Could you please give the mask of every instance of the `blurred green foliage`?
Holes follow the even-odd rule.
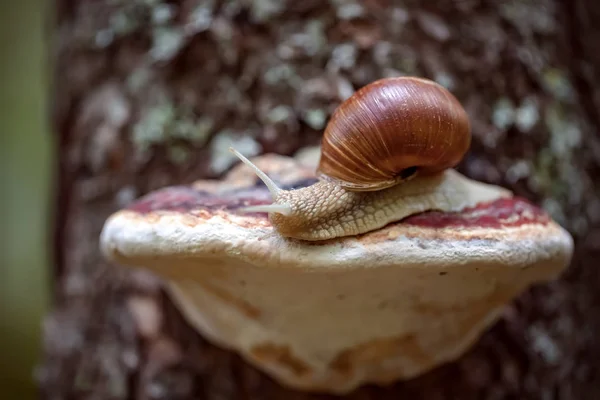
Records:
[[[0,7],[0,196],[0,361],[0,399],[27,399],[36,397],[35,368],[40,359],[42,317],[48,306],[50,260],[49,251],[49,214],[51,203],[50,189],[53,176],[50,156],[51,138],[47,106],[47,86],[51,63],[47,51],[52,8],[40,0],[31,0],[22,2],[1,2]]]

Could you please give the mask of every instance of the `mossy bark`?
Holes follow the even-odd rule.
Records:
[[[347,399],[428,398],[436,399],[515,398],[595,399],[600,397],[600,293],[597,288],[600,277],[600,188],[593,184],[600,172],[600,91],[597,84],[600,62],[595,46],[600,35],[600,8],[592,1],[559,2],[555,0],[428,2],[405,1],[401,7],[385,1],[349,2],[204,1],[61,1],[56,4],[58,17],[53,32],[55,76],[53,120],[60,158],[56,187],[54,308],[45,321],[45,355],[37,374],[44,398],[164,399],[301,399],[329,397],[295,392],[283,388],[229,352],[210,345],[193,331],[163,294],[158,280],[147,273],[116,268],[100,256],[97,239],[106,217],[136,197],[159,187],[222,175],[234,161],[224,149],[233,141],[251,155],[270,151],[288,155],[306,145],[317,144],[331,111],[356,88],[384,76],[403,74],[426,76],[446,85],[462,101],[472,120],[474,144],[459,170],[472,178],[505,186],[543,206],[576,237],[576,252],[572,265],[558,282],[532,288],[508,307],[502,319],[461,359],[409,382],[401,382],[385,388],[366,387],[348,395]]]

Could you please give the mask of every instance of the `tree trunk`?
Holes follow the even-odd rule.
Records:
[[[458,168],[469,177],[504,186],[541,205],[577,239],[573,263],[558,282],[534,287],[509,306],[503,316],[466,355],[419,378],[385,387],[364,387],[348,395],[348,399],[428,398],[435,399],[600,399],[600,302],[598,261],[600,257],[600,188],[593,184],[600,170],[600,141],[596,133],[600,125],[600,57],[598,52],[600,8],[593,0],[565,2],[550,0],[501,2],[489,1],[405,1],[401,7],[384,0],[359,2],[269,1],[62,0],[58,2],[55,41],[54,123],[60,159],[56,188],[54,309],[45,322],[45,355],[37,374],[44,398],[155,399],[323,399],[329,396],[296,392],[282,387],[232,353],[209,344],[188,325],[161,290],[160,280],[146,272],[124,270],[104,261],[98,249],[98,237],[106,217],[136,197],[163,186],[222,175],[234,162],[223,152],[233,140],[247,152],[290,154],[307,145],[316,145],[331,111],[354,90],[378,78],[401,74],[427,76],[447,86],[461,100],[471,117],[474,137],[470,153]]]

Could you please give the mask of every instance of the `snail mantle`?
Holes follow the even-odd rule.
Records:
[[[503,306],[533,283],[555,279],[569,263],[573,248],[572,237],[539,208],[498,188],[471,181],[451,169],[444,172],[450,180],[459,180],[467,187],[482,189],[483,198],[452,212],[435,210],[420,212],[369,233],[320,241],[304,241],[280,236],[264,213],[243,214],[236,211],[241,207],[271,203],[270,193],[247,166],[240,164],[221,181],[200,181],[188,186],[168,187],[145,196],[109,218],[100,237],[103,254],[119,264],[150,269],[165,279],[168,293],[191,325],[211,342],[239,353],[248,361],[284,385],[301,390],[343,394],[365,383],[384,384],[417,376],[464,353],[499,316]],[[304,187],[315,183],[314,169],[289,157],[267,155],[251,160],[282,188]]]

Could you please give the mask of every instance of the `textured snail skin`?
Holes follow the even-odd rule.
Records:
[[[416,213],[433,210],[451,212],[474,206],[479,203],[495,200],[501,197],[511,196],[510,191],[497,187],[470,180],[451,168],[434,175],[420,177],[389,188],[376,191],[355,192],[347,190],[331,182],[320,181],[308,187],[289,191],[280,191],[273,203],[289,205],[292,211],[289,215],[270,213],[271,224],[282,236],[310,241],[325,240],[339,237],[352,236],[372,231]]]
[[[323,137],[321,158],[317,171],[319,178],[335,182],[339,185],[353,191],[364,191],[377,190],[397,184],[416,171],[421,175],[433,174],[458,164],[470,146],[471,138],[469,118],[459,101],[445,88],[431,80],[412,77],[396,77],[378,80],[360,89],[337,108],[328,124]]]

